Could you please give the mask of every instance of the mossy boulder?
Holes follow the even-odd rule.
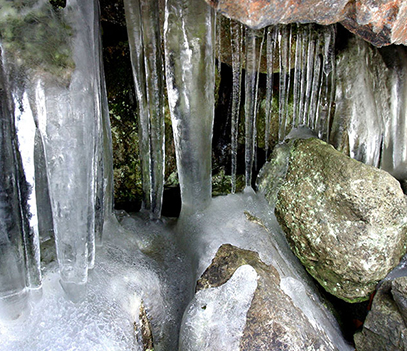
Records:
[[[348,302],[359,302],[367,299],[375,289],[378,282],[384,278],[392,268],[396,266],[406,251],[407,227],[407,203],[398,181],[385,171],[369,166],[348,157],[322,141],[314,138],[290,140],[285,147],[285,153],[276,155],[264,168],[258,181],[258,187],[275,207],[275,214],[286,235],[288,241],[293,251],[311,275],[330,293]]]

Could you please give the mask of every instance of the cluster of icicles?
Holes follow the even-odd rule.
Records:
[[[4,315],[14,318],[24,306],[30,291],[41,290],[40,242],[54,235],[62,285],[70,299],[77,300],[83,295],[89,269],[94,265],[96,244],[102,242],[103,221],[112,214],[112,159],[110,129],[101,55],[99,23],[99,5],[97,1],[68,0],[66,8],[58,10],[48,9],[49,21],[55,24],[65,15],[72,31],[67,36],[74,65],[69,72],[60,75],[16,61],[5,42],[1,43],[0,83],[1,115],[0,244],[0,309]],[[195,212],[205,208],[211,200],[211,147],[214,110],[216,19],[214,12],[204,1],[188,0],[167,0],[163,31],[160,25],[159,1],[141,0],[124,0],[138,106],[139,130],[145,210],[149,210],[152,218],[161,218],[164,177],[164,95],[167,91],[177,156],[177,165],[182,197],[182,213]],[[240,117],[244,117],[245,143],[246,185],[251,186],[257,136],[256,125],[259,107],[258,88],[261,54],[266,51],[267,75],[265,134],[266,155],[268,151],[275,85],[278,85],[279,141],[283,140],[292,127],[306,126],[312,129],[323,139],[328,139],[335,73],[334,45],[335,27],[317,27],[313,25],[279,25],[255,31],[230,21],[233,79],[233,100],[231,106],[231,123],[232,191],[236,190],[237,143]],[[33,10],[49,4],[47,0],[33,1]],[[241,102],[242,88],[245,99]]]

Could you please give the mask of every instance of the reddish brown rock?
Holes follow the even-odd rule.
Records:
[[[350,31],[361,37],[374,45],[379,47],[391,44],[400,44],[407,45],[407,2],[403,0],[358,0],[349,7],[345,18],[341,23]]]
[[[380,46],[392,44],[400,44],[407,45],[407,1],[401,0],[302,0],[205,0],[219,12],[230,18],[237,20],[250,27],[256,29],[279,23],[285,24],[297,22],[302,23],[315,23],[326,25],[340,22],[349,30],[375,45]]]

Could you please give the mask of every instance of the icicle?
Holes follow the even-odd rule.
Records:
[[[163,108],[164,102],[163,96],[164,92],[163,83],[163,65],[162,60],[158,2],[146,0],[126,0],[125,4],[127,27],[130,41],[132,64],[138,102],[140,149],[142,161],[142,172],[144,196],[144,207],[150,210],[152,218],[159,218],[161,214],[164,179],[164,112]]]
[[[321,101],[319,105],[319,116],[320,122],[317,127],[320,138],[326,141],[329,141],[329,137],[331,116],[331,107],[333,102],[335,87],[335,46],[336,26],[332,25],[323,28],[324,41],[323,56],[323,83],[322,81],[323,88],[321,95]]]
[[[221,74],[222,58],[221,56],[222,52],[222,26],[223,16],[219,13],[215,12],[216,26],[216,48],[217,68],[219,76]]]
[[[258,58],[256,54],[257,48],[257,31],[247,28],[246,29],[246,39],[245,43],[246,49],[246,60],[245,83],[245,183],[246,187],[251,187],[252,177],[252,172],[254,159],[256,128],[256,101],[258,85]]]
[[[367,43],[360,39],[352,39],[347,50],[337,60],[336,108],[333,126],[333,142],[335,147],[346,152],[353,158],[370,165],[379,165],[383,136],[385,134],[388,117],[385,111],[391,111],[390,104],[390,93],[386,86],[390,86],[388,79],[388,70],[381,56],[376,49],[371,48]],[[384,109],[378,108],[382,103],[388,106]],[[374,88],[379,83],[380,87]]]
[[[84,2],[72,0],[64,10],[74,34],[66,38],[72,43],[72,57],[76,66],[67,68],[68,75],[63,77],[43,76],[37,86],[37,103],[45,111],[39,115],[39,128],[43,138],[47,164],[47,171],[53,216],[57,254],[61,277],[61,284],[71,301],[78,301],[84,297],[89,267],[93,267],[95,248],[95,196],[97,187],[95,177],[97,164],[94,160],[96,144],[100,142],[97,119],[100,118],[99,98],[94,95],[100,93],[99,74],[94,51],[90,49],[98,39],[94,23],[98,19],[94,1]]]
[[[318,111],[319,99],[322,87],[321,82],[322,56],[319,52],[320,46],[322,45],[321,40],[319,33],[316,34],[315,45],[316,51],[314,56],[313,63],[311,79],[311,87],[309,100],[308,116],[308,121],[307,126],[311,129],[315,131],[319,131],[318,127],[319,119],[317,115]]]
[[[214,16],[213,11],[204,1],[182,0],[166,0],[166,16],[164,29],[167,89],[175,143],[179,178],[181,188],[182,206],[182,214],[191,211],[198,211],[206,207],[211,199],[211,147],[214,112]]]
[[[310,125],[310,116],[309,114],[311,98],[312,90],[312,86],[314,70],[315,45],[315,35],[314,31],[315,29],[313,25],[309,25],[308,41],[308,45],[306,53],[306,58],[307,62],[306,69],[306,83],[304,100],[303,115],[303,123],[306,127]]]
[[[24,244],[22,239],[24,234],[24,220],[23,216],[27,216],[26,209],[26,198],[21,198],[27,196],[27,194],[22,193],[20,187],[24,185],[24,181],[21,177],[13,114],[11,108],[11,94],[9,94],[0,51],[0,141],[1,145],[0,150],[0,317],[7,319],[16,319],[27,306],[26,273],[26,267],[24,261]]]
[[[294,70],[293,93],[293,127],[299,127],[300,125],[301,98],[301,86],[303,67],[302,69],[303,63],[303,27],[297,23],[297,31],[295,43],[295,51]]]
[[[305,120],[306,114],[304,113],[305,107],[305,102],[307,86],[307,78],[308,56],[308,50],[310,39],[312,29],[311,28],[312,25],[308,25],[303,27],[302,28],[301,33],[302,41],[301,52],[300,54],[302,58],[301,70],[301,74],[300,93],[298,107],[298,126],[303,126],[307,124]]]
[[[239,126],[239,122],[241,98],[241,89],[242,67],[242,51],[243,29],[242,25],[237,22],[231,20],[230,23],[231,40],[232,60],[232,71],[233,79],[232,102],[231,125],[231,157],[232,155],[231,163],[232,167],[231,172],[231,192],[235,194],[236,190],[237,157],[237,146]]]
[[[95,201],[95,222],[94,229],[95,245],[102,245],[103,228],[105,216],[105,208],[104,204],[105,198],[105,177],[104,152],[103,148],[105,147],[104,137],[104,126],[106,115],[106,109],[104,105],[107,101],[104,89],[104,78],[102,51],[100,17],[100,8],[98,0],[93,0],[95,5],[94,31],[95,45],[94,49],[95,53],[95,64],[96,74],[95,78],[97,83],[95,86],[95,100],[96,128],[96,134],[94,167],[95,193],[94,197]],[[93,267],[95,259],[91,257],[89,266]]]
[[[39,289],[41,285],[40,248],[39,239],[38,216],[36,194],[35,170],[34,161],[36,128],[26,92],[21,96],[14,96],[15,120],[19,150],[21,157],[22,169],[24,173],[24,177],[28,188],[24,192],[29,192],[25,195],[27,198],[27,218],[22,216],[24,222],[23,229],[23,236],[27,276],[27,286],[32,289]]]
[[[279,44],[279,64],[280,70],[279,93],[279,141],[282,141],[285,137],[288,131],[287,130],[290,123],[290,120],[288,108],[288,103],[290,87],[290,59],[291,39],[291,30],[286,26],[280,25],[278,38]]]

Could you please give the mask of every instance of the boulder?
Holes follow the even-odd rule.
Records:
[[[289,296],[284,293],[280,286],[280,276],[275,268],[262,262],[256,252],[238,248],[229,244],[224,244],[219,249],[211,264],[202,275],[197,284],[197,292],[194,298],[186,310],[181,328],[180,350],[261,350],[337,350],[322,330],[316,328],[307,318],[302,311],[295,306]]]
[[[311,138],[293,140],[276,150],[272,161],[265,165],[259,177],[258,186],[272,205],[275,201],[275,214],[293,251],[311,275],[330,293],[348,302],[359,302],[367,299],[377,285],[399,262],[406,250],[407,228],[407,203],[398,181],[386,172],[349,158],[321,140]]]
[[[380,46],[392,44],[407,44],[407,3],[402,0],[318,0],[295,1],[291,0],[205,0],[218,11],[228,17],[239,21],[252,28],[258,29],[269,25],[295,23],[315,23],[326,25],[339,22],[352,32],[375,45]]]
[[[383,282],[374,297],[371,309],[368,314],[361,332],[355,334],[354,339],[358,351],[407,351],[407,340],[405,337],[407,334],[407,307],[406,303],[407,299],[407,277],[403,276],[392,280],[388,280]]]

